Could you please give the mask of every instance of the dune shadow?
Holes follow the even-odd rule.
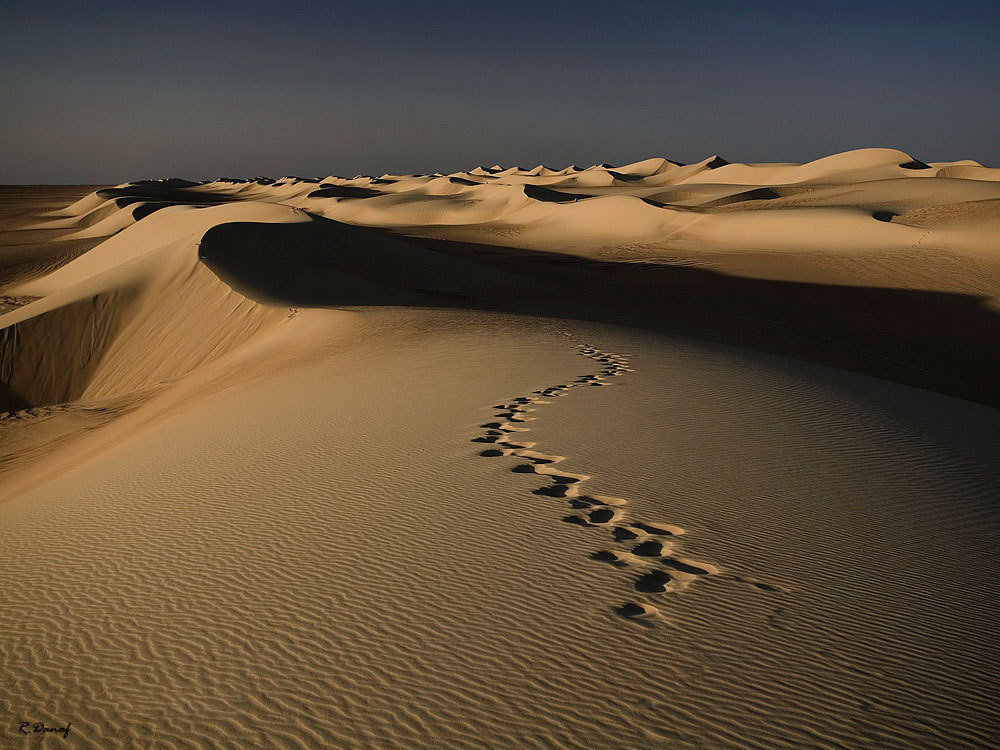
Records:
[[[1000,315],[985,305],[985,297],[951,292],[784,281],[737,276],[710,269],[654,262],[598,260],[543,251],[417,238],[345,225],[315,216],[313,222],[288,224],[238,223],[215,226],[202,239],[204,262],[248,293],[297,307],[414,304],[575,319],[630,326],[729,344],[878,377],[1000,407]],[[481,274],[504,273],[503,281],[484,283]]]
[[[169,180],[139,181],[120,187],[106,188],[96,191],[98,196],[107,199],[133,199],[137,202],[142,201],[159,201],[194,205],[227,203],[241,200],[237,196],[192,189],[201,184],[186,180],[176,179]],[[124,207],[120,200],[117,205]]]
[[[313,191],[308,194],[307,198],[329,198],[358,199],[369,198],[384,194],[378,190],[364,187],[327,185]]]
[[[567,203],[594,197],[589,195],[576,194],[559,191],[549,188],[533,185],[525,185],[523,188],[525,195],[532,199],[544,202]]]
[[[406,241],[523,276],[545,285],[545,294],[505,299],[477,299],[476,308],[622,325],[714,341],[842,369],[910,385],[993,406],[1000,404],[1000,314],[987,306],[988,297],[957,292],[765,279],[734,275],[707,268],[642,261],[601,260],[544,251],[410,237]],[[873,212],[875,220],[892,220],[891,212]]]
[[[214,226],[201,239],[200,258],[221,278],[254,299],[296,307],[411,305],[470,309],[616,324],[709,340],[858,372],[1000,407],[1000,314],[984,304],[986,297],[953,292],[786,281],[737,276],[708,268],[649,261],[593,259],[545,251],[420,238],[397,232],[356,227],[312,215],[311,221],[291,223],[236,222]],[[159,180],[100,190],[101,196],[135,204],[133,215],[138,220],[170,204],[206,205],[240,198],[193,190],[197,184],[182,180]],[[567,202],[587,197],[526,184],[525,194],[540,201]],[[322,186],[312,193],[344,198],[382,194],[369,188]],[[768,200],[774,194],[755,190],[740,192],[736,200]],[[891,211],[873,211],[874,220],[892,220]]]

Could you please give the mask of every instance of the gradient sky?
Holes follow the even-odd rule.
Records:
[[[108,0],[98,3],[23,3],[5,9],[0,31],[0,75],[4,105],[0,125],[0,183],[112,183],[151,177],[269,176],[451,171],[485,165],[624,163],[658,155],[687,162],[718,153],[731,161],[804,161],[852,148],[887,145],[926,161],[969,159],[1000,167],[1000,2],[703,3],[547,1],[484,4],[464,2],[259,2],[255,0],[141,3]]]

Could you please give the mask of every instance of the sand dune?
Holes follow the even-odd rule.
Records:
[[[193,187],[190,191],[285,203],[345,223],[390,229],[411,236],[598,256],[629,245],[642,247],[634,255],[641,258],[659,250],[706,251],[905,251],[927,242],[926,227],[908,225],[901,215],[907,211],[975,201],[1000,201],[996,171],[971,162],[926,164],[893,149],[865,149],[834,155],[802,165],[737,164],[716,156],[685,166],[660,158],[617,167],[507,169],[487,172],[483,167],[450,175],[389,175],[351,178],[327,177],[318,183],[286,178],[271,184],[218,182]],[[957,238],[942,235],[939,241],[951,251],[965,253],[995,248],[995,233],[988,228]],[[728,215],[733,211],[754,211],[752,218]]]
[[[79,748],[487,748],[998,748],[996,504],[1000,489],[994,449],[1000,442],[1000,172],[973,162],[927,163],[894,149],[863,149],[800,164],[735,164],[716,154],[689,166],[659,157],[619,166],[479,167],[449,174],[142,181],[109,187],[0,190],[0,482],[0,705],[10,718],[73,726],[62,743]]]

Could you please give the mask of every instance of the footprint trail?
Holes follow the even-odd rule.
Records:
[[[611,386],[611,379],[633,372],[625,355],[604,351],[586,344],[576,344],[577,353],[601,365],[598,372],[582,374],[570,381],[544,388],[495,406],[494,420],[481,425],[483,432],[472,441],[491,445],[478,454],[486,458],[509,457],[522,461],[510,469],[514,473],[536,475],[547,482],[533,490],[532,494],[565,500],[571,512],[562,519],[566,522],[605,533],[611,548],[595,552],[590,558],[630,572],[634,591],[645,596],[644,600],[627,601],[614,609],[619,616],[649,625],[665,619],[655,603],[657,596],[679,593],[704,576],[720,576],[721,570],[714,565],[680,556],[680,540],[686,530],[674,524],[633,519],[628,509],[628,501],[620,497],[585,493],[582,488],[591,477],[587,474],[565,471],[558,467],[567,457],[535,451],[536,443],[522,440],[520,435],[530,430],[525,424],[535,420],[539,408],[569,394],[573,388]],[[777,591],[777,587],[733,576],[722,576],[728,580],[751,584],[760,590]]]

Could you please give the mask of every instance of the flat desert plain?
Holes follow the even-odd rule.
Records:
[[[925,163],[894,149],[863,149],[799,164],[732,164],[717,156],[687,166],[661,157],[623,166],[504,168],[498,165],[449,174],[305,178],[136,181],[115,186],[0,187],[0,709],[5,747],[140,748],[460,748],[944,750],[1000,747],[1000,562],[996,549],[1000,500],[1000,172],[972,161]]]

